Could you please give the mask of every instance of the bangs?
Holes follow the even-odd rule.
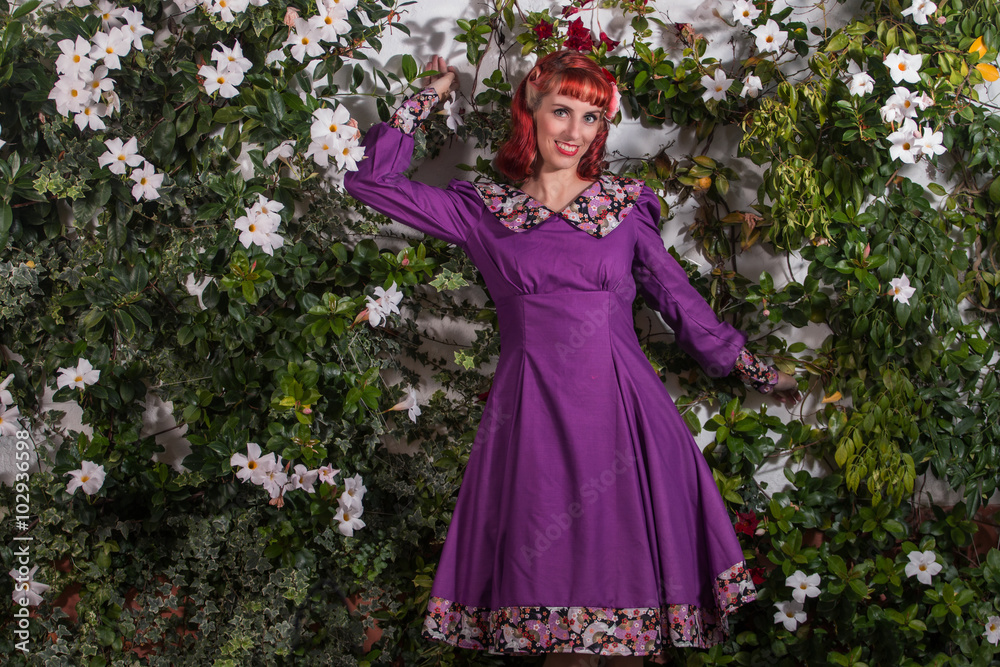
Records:
[[[611,90],[608,82],[589,71],[578,69],[567,69],[558,76],[558,80],[553,87],[560,94],[572,97],[603,109],[607,108],[611,101]]]

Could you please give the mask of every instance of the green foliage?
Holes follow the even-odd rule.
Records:
[[[147,0],[137,5],[149,27],[166,29],[111,72],[120,106],[100,130],[82,129],[51,99],[59,40],[91,39],[103,29],[90,8],[0,2],[0,107],[5,144],[0,151],[0,339],[23,360],[4,358],[0,368],[48,466],[31,476],[31,528],[39,579],[57,592],[78,586],[77,620],[68,620],[49,594],[33,618],[31,664],[319,664],[494,665],[505,659],[425,642],[420,629],[434,571],[490,379],[482,372],[500,348],[494,310],[465,300],[483,282],[467,258],[441,241],[390,238],[381,215],[356,205],[307,154],[315,113],[355,96],[385,119],[422,74],[414,57],[401,57],[398,72],[366,66],[387,27],[406,32],[407,3],[364,1],[350,14],[350,31],[319,56],[289,57],[286,11],[314,14],[315,3],[276,0],[227,21],[199,7],[171,17],[168,3]],[[695,285],[716,309],[753,336],[750,345],[825,399],[816,412],[791,423],[752,403],[733,381],[709,381],[656,330],[639,332],[653,368],[678,374],[684,393],[676,402],[692,431],[713,434],[705,453],[725,502],[742,511],[739,528],[765,611],[742,610],[730,641],[707,652],[671,650],[671,657],[690,665],[994,665],[998,651],[983,638],[983,623],[1000,609],[1000,552],[975,544],[972,518],[1000,480],[1000,392],[997,385],[1000,283],[1000,117],[978,101],[978,88],[1000,48],[1000,9],[991,1],[948,0],[925,26],[902,16],[900,2],[868,2],[839,29],[763,3],[756,27],[772,19],[789,36],[780,53],[720,62],[696,25],[672,23],[654,2],[607,0],[631,27],[615,49],[595,38],[594,57],[617,78],[626,115],[650,126],[676,125],[699,142],[685,157],[653,142],[646,156],[614,156],[613,169],[644,178],[662,197],[663,218],[686,200],[698,205],[689,231],[711,264],[704,274],[682,260]],[[530,12],[506,0],[456,24],[479,78],[457,136],[489,152],[503,142],[513,86],[505,74],[515,57],[560,49],[576,13],[594,10],[587,1]],[[359,473],[366,484],[364,527],[348,538],[336,529],[340,483],[275,498],[234,478],[233,454],[246,454],[248,441],[292,464],[339,467],[342,480]],[[896,85],[882,61],[899,48],[923,56],[921,79],[909,88],[932,99],[919,122],[942,134],[947,155],[923,158],[934,180],[924,188],[889,153],[895,126],[880,116]],[[141,428],[148,401],[168,399],[192,449],[181,472],[151,458],[163,448]],[[56,390],[54,401],[78,401],[87,433],[59,431],[59,413],[39,413],[41,393],[83,358],[101,372],[97,384]],[[133,179],[99,163],[110,139],[130,140],[163,181],[154,200],[133,196]],[[233,97],[207,93],[201,67],[237,39],[253,65]],[[805,602],[808,620],[791,633],[773,622],[772,603],[791,597],[785,579],[798,570],[821,575],[820,595]],[[710,156],[712,141],[723,134],[739,137],[739,152],[760,168],[755,200],[746,211],[730,208],[741,167]],[[808,269],[789,283],[739,273],[740,253],[763,244],[773,253],[801,257]],[[439,359],[426,351],[418,317],[450,317],[473,325],[477,339]],[[922,513],[910,503],[917,475],[930,471],[966,496],[963,504]],[[442,383],[415,424],[389,409],[420,376],[400,359],[410,359]],[[281,246],[242,245],[237,223],[257,206],[273,207]],[[412,315],[372,327],[360,317],[376,291],[397,284]],[[788,474],[789,490],[765,489],[755,478],[766,465],[785,459],[825,463],[834,475]],[[65,493],[66,475],[86,460],[103,464],[107,477],[96,496]],[[831,335],[815,349],[772,335],[779,324],[828,326]],[[911,552],[933,551],[943,569],[927,586],[904,572]],[[451,134],[437,117],[415,136],[417,159],[435,154]],[[725,100],[705,100],[702,78],[721,69],[735,80]],[[874,78],[872,93],[852,95],[846,82],[852,64]],[[905,275],[915,290],[908,303],[893,298],[892,281]],[[760,97],[740,96],[741,81],[752,73],[763,82]],[[413,455],[387,453],[388,441],[420,443]],[[364,631],[377,621],[384,635],[366,651]],[[478,157],[473,175],[498,178],[489,161]],[[0,636],[4,655],[15,655],[10,624]],[[0,553],[7,569],[15,563],[7,532]],[[495,53],[502,62],[492,73],[477,69]],[[264,64],[270,51],[287,49],[280,65]],[[753,41],[748,27],[734,26],[737,40]],[[16,505],[14,490],[2,488],[4,507]],[[343,594],[360,604],[356,613],[342,605]],[[404,381],[385,387],[386,370]]]

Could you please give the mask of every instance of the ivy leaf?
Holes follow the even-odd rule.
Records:
[[[996,204],[1000,204],[1000,177],[996,177],[993,181],[989,188],[988,193],[991,201]]]

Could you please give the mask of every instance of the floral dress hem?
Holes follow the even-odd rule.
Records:
[[[431,597],[421,634],[426,638],[463,648],[484,650],[491,654],[522,655],[553,653],[577,653],[620,656],[656,655],[668,646],[706,648],[724,641],[729,633],[728,616],[741,606],[756,600],[756,594],[749,571],[742,561],[719,575],[714,582],[716,609],[709,609],[690,604],[675,604],[664,607],[638,608],[526,606],[503,607],[496,609],[469,606],[439,597]]]

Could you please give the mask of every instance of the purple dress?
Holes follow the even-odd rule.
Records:
[[[365,137],[366,157],[344,182],[349,194],[394,219],[461,247],[479,268],[498,312],[502,353],[466,469],[431,594],[423,631],[427,638],[500,654],[570,652],[615,655],[653,655],[668,645],[706,647],[725,639],[728,614],[756,596],[733,526],[704,457],[638,343],[631,313],[638,279],[649,302],[663,314],[681,346],[712,376],[728,375],[741,352],[746,336],[717,318],[664,247],[657,225],[661,213],[657,196],[640,181],[603,176],[562,213],[553,213],[515,187],[454,181],[445,190],[410,181],[403,176],[412,158],[411,121],[397,117],[393,124],[375,125]],[[408,103],[419,111],[426,99]]]

